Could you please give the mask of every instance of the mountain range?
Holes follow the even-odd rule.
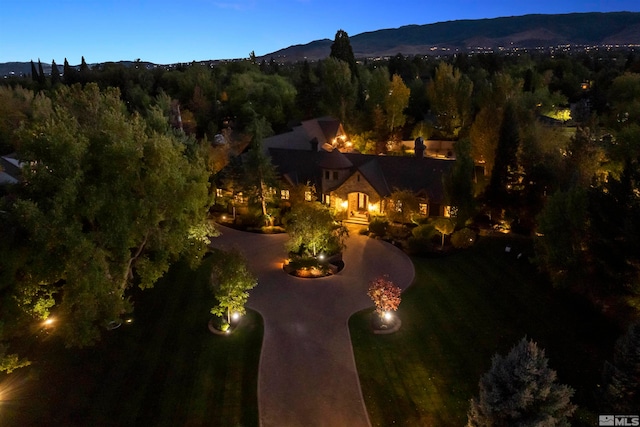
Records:
[[[544,49],[570,45],[574,47],[611,46],[640,48],[640,12],[619,12],[595,13],[550,14],[540,14],[473,20],[459,20],[420,25],[410,25],[392,29],[383,29],[350,36],[350,42],[356,58],[390,57],[400,53],[404,55],[444,55],[460,52],[486,52],[521,49]],[[260,59],[292,62],[306,59],[312,61],[329,57],[332,40],[325,39],[292,46],[258,57]],[[0,64],[0,76],[30,74],[30,63],[12,62]],[[51,65],[42,63],[45,73],[50,73]],[[143,66],[152,67],[157,65],[143,62]],[[129,67],[132,62],[121,62]]]
[[[565,45],[580,46],[622,46],[635,45],[640,48],[640,12],[621,12],[595,13],[556,14],[552,15],[535,14],[521,16],[474,20],[460,20],[421,25],[409,25],[394,29],[386,29],[354,35],[349,38],[356,58],[390,57],[400,53],[404,55],[420,55],[448,54],[458,52],[545,48]],[[322,39],[302,45],[291,46],[263,56],[283,61],[318,60],[329,56],[332,39]]]

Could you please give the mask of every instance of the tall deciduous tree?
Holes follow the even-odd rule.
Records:
[[[327,111],[339,119],[343,123],[347,123],[348,112],[351,112],[355,103],[357,86],[352,79],[352,73],[347,63],[341,60],[334,58],[329,58],[322,62],[320,81],[321,81],[322,93],[321,97]]]
[[[272,224],[271,217],[268,211],[268,203],[273,199],[275,195],[271,189],[278,188],[278,179],[277,172],[268,155],[263,151],[261,143],[264,138],[271,135],[272,131],[270,125],[264,117],[255,116],[246,130],[252,135],[250,149],[243,159],[243,167],[244,173],[241,179],[241,184],[247,194],[259,204],[263,217],[268,224]]]
[[[479,384],[480,391],[478,397],[471,399],[467,427],[524,426],[570,426],[569,419],[577,407],[570,400],[574,392],[569,386],[556,383],[557,373],[548,367],[548,360],[536,343],[523,338],[506,356],[494,355],[490,370],[481,377]]]
[[[166,272],[171,262],[183,254],[196,264],[207,247],[209,227],[206,218],[209,206],[208,177],[205,161],[199,150],[187,154],[183,140],[171,133],[159,133],[149,128],[140,116],[128,114],[117,90],[111,89],[101,92],[95,84],[79,85],[59,87],[52,100],[36,99],[33,119],[19,131],[20,148],[17,155],[30,167],[24,170],[25,185],[16,190],[13,202],[7,206],[10,221],[4,223],[13,239],[9,247],[25,255],[6,274],[11,281],[11,292],[16,295],[33,288],[44,295],[55,289],[60,295],[54,308],[61,320],[58,325],[69,345],[86,346],[99,338],[100,327],[131,309],[126,292],[133,286],[148,288]],[[27,312],[34,307],[18,307]]]
[[[394,74],[390,84],[388,93],[385,100],[385,108],[388,128],[391,133],[397,128],[404,126],[406,119],[404,112],[408,105],[410,94],[410,90],[404,83],[399,75]]]
[[[466,129],[471,123],[471,96],[473,88],[473,84],[469,78],[461,73],[458,69],[454,69],[452,65],[443,62],[438,65],[436,70],[434,79],[428,87],[427,92],[431,107],[437,116],[438,129],[442,137],[450,139],[456,139],[462,131]]]

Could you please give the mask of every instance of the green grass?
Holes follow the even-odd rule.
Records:
[[[575,424],[594,425],[597,409],[596,390],[604,360],[611,358],[613,343],[619,331],[591,309],[585,301],[552,289],[527,260],[527,254],[531,254],[530,242],[524,239],[482,238],[473,249],[443,258],[413,258],[417,280],[404,294],[398,312],[402,322],[401,330],[391,335],[373,335],[369,325],[371,309],[358,313],[350,319],[350,328],[358,370],[365,400],[372,424],[376,426],[402,425],[407,426],[460,426],[465,424],[469,399],[478,393],[478,379],[490,366],[492,354],[505,354],[525,335],[545,349],[550,367],[558,371],[559,382],[571,385],[576,391],[573,400],[581,408],[574,417]],[[505,253],[506,244],[512,245],[512,252]]]
[[[206,261],[195,273],[179,263],[154,288],[141,292],[136,297],[135,319],[133,323],[105,333],[103,341],[95,348],[66,350],[53,335],[38,349],[39,355],[32,366],[14,373],[13,382],[20,382],[11,401],[0,406],[0,425],[113,426],[145,425],[164,426],[258,426],[257,375],[263,329],[262,318],[255,312],[248,312],[244,325],[228,336],[212,335],[208,329],[209,311],[215,301],[207,284],[210,262]]]

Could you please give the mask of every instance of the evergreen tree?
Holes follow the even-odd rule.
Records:
[[[75,68],[70,66],[66,58],[65,57],[63,68],[63,75],[64,83],[67,85],[71,85],[78,82],[78,72]]]
[[[604,386],[605,400],[610,409],[617,412],[630,413],[640,408],[640,322],[636,322],[630,326],[626,334],[619,338],[615,346],[613,363],[606,362],[604,372]]]
[[[51,68],[52,66],[51,75],[51,83],[52,87],[60,83],[61,82],[60,73],[57,65],[55,61],[56,60],[52,60],[52,63]]]
[[[38,72],[32,60],[31,60],[30,64],[31,66],[31,78],[33,82],[37,82],[38,80]]]
[[[495,161],[491,175],[491,179],[486,194],[487,199],[492,206],[498,208],[505,207],[509,202],[509,195],[507,190],[507,186],[510,182],[513,174],[518,168],[517,155],[519,144],[519,134],[517,118],[515,108],[512,103],[508,103],[505,108],[497,145],[495,155]]]
[[[38,77],[37,79],[40,86],[40,88],[44,88],[44,87],[46,83],[46,78],[41,61],[38,58]]]
[[[346,62],[348,64],[354,78],[358,76],[355,57],[350,42],[348,34],[343,30],[341,29],[337,31],[331,48],[330,57]]]
[[[317,80],[314,75],[308,62],[305,60],[303,64],[300,79],[296,86],[297,91],[296,96],[296,104],[298,109],[301,113],[303,119],[309,119],[314,117],[316,112],[318,92],[317,84]]]
[[[574,392],[569,386],[556,384],[557,373],[548,367],[548,360],[544,355],[544,350],[540,349],[535,342],[523,338],[505,357],[494,355],[490,370],[481,377],[479,384],[480,392],[478,398],[471,399],[468,415],[468,427],[549,426],[570,426],[568,419],[577,408],[569,401]]]

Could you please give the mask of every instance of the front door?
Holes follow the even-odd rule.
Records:
[[[362,193],[358,193],[357,198],[357,210],[360,211],[367,211],[368,209],[368,197],[366,194]]]

